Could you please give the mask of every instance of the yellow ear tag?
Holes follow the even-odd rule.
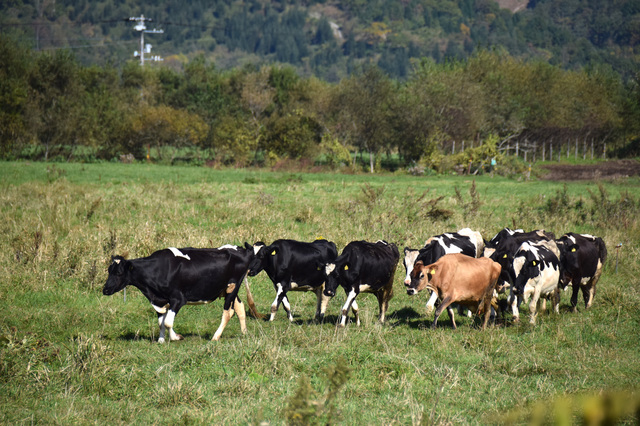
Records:
[[[274,251],[271,253],[272,256],[276,254],[276,250],[272,250]]]
[[[345,265],[344,268],[344,270],[348,270],[349,269],[348,265]]]
[[[434,275],[436,271],[435,268],[432,268],[430,272],[431,275]]]
[[[503,258],[507,258],[507,254],[504,254]]]
[[[575,247],[571,249],[571,252],[576,252],[576,248]]]
[[[536,264],[536,261],[533,261],[532,264],[534,266],[536,266],[537,262]]]

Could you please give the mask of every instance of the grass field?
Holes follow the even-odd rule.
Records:
[[[467,424],[533,420],[580,422],[583,414],[594,418],[608,411],[597,407],[611,400],[625,421],[637,423],[639,415],[627,412],[640,405],[636,391],[640,386],[640,179],[598,183],[568,183],[446,176],[299,174],[148,165],[15,163],[0,163],[0,294],[5,313],[0,321],[0,424],[138,423],[229,424]],[[591,311],[569,312],[569,293],[563,293],[560,315],[541,313],[535,326],[505,322],[481,332],[478,319],[457,318],[459,329],[454,331],[447,316],[443,314],[435,331],[428,328],[433,317],[425,315],[426,295],[407,296],[402,285],[403,267],[398,267],[386,325],[377,325],[377,300],[370,294],[358,299],[364,324],[338,329],[334,326],[345,294],[340,290],[328,309],[328,317],[323,324],[312,323],[316,297],[311,293],[289,293],[296,322],[289,323],[282,308],[273,323],[249,318],[247,335],[242,335],[234,317],[218,342],[210,341],[222,315],[222,301],[181,309],[175,326],[186,340],[162,345],[154,343],[158,336],[157,316],[136,288],[107,298],[101,292],[112,253],[139,258],[166,247],[207,247],[288,238],[310,241],[320,236],[335,242],[340,250],[350,241],[385,239],[402,247],[420,247],[429,236],[469,226],[488,239],[505,226],[532,229],[544,228],[555,233],[586,232],[603,237],[610,253]],[[263,273],[250,281],[259,311],[266,313],[276,293]]]

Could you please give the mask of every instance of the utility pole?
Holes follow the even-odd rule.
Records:
[[[155,28],[152,30],[147,30],[146,27],[145,22],[150,22],[154,21],[150,18],[145,18],[143,14],[139,17],[131,17],[125,20],[131,21],[137,23],[134,29],[140,32],[140,52],[136,51],[134,53],[134,57],[140,57],[140,65],[144,67],[145,59],[145,54],[150,54],[151,52],[152,45],[144,43],[144,33],[155,34],[160,34],[164,32],[163,30],[156,30]],[[163,61],[163,58],[159,56],[150,56],[147,60],[158,61]]]

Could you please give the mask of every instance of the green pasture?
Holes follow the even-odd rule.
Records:
[[[609,414],[630,423],[638,421],[640,374],[640,181],[636,178],[604,182],[552,182],[520,178],[449,176],[415,177],[400,173],[376,175],[318,174],[133,164],[61,164],[0,162],[0,299],[5,307],[0,324],[0,423],[5,424],[430,424],[488,424],[507,422],[545,421],[568,424]],[[314,324],[315,296],[311,293],[289,293],[296,320],[290,324],[281,308],[273,323],[248,317],[248,334],[242,335],[234,317],[218,342],[210,341],[222,315],[222,301],[181,309],[174,326],[186,340],[159,345],[156,313],[136,288],[108,297],[101,295],[111,254],[141,258],[168,246],[212,247],[288,238],[308,241],[321,237],[334,241],[340,251],[350,240],[386,240],[403,246],[418,247],[431,235],[471,226],[488,239],[505,226],[553,231],[558,236],[570,231],[592,233],[605,239],[609,255],[592,310],[569,313],[569,293],[563,293],[560,315],[541,313],[535,326],[506,319],[482,333],[478,319],[458,318],[459,330],[453,331],[448,316],[443,315],[436,330],[428,328],[433,317],[425,315],[426,295],[407,296],[403,287],[404,268],[399,264],[386,324],[377,325],[378,303],[371,294],[359,297],[363,326],[334,327],[345,293],[341,292],[331,301],[324,324]],[[249,280],[259,311],[266,314],[275,294],[269,279],[263,274]]]

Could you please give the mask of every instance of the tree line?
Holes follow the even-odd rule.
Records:
[[[439,171],[461,166],[478,169],[514,153],[514,147],[540,159],[578,144],[601,153],[606,145],[609,155],[633,155],[640,132],[640,95],[637,78],[626,81],[606,66],[571,71],[539,61],[524,61],[499,51],[479,51],[467,60],[438,63],[424,57],[413,68],[406,80],[395,80],[375,65],[365,65],[335,84],[312,77],[301,77],[293,67],[279,65],[261,66],[250,65],[223,71],[201,56],[185,64],[181,71],[165,67],[143,67],[132,61],[119,70],[111,66],[82,66],[70,51],[36,52],[0,35],[0,156],[4,159],[68,160],[85,161],[112,160],[128,155],[141,160],[152,154],[157,161],[171,162],[181,159],[225,165],[272,165],[284,159],[317,162],[330,166],[350,165],[364,154],[369,171],[382,167],[385,159],[396,158],[396,166],[415,166]]]

